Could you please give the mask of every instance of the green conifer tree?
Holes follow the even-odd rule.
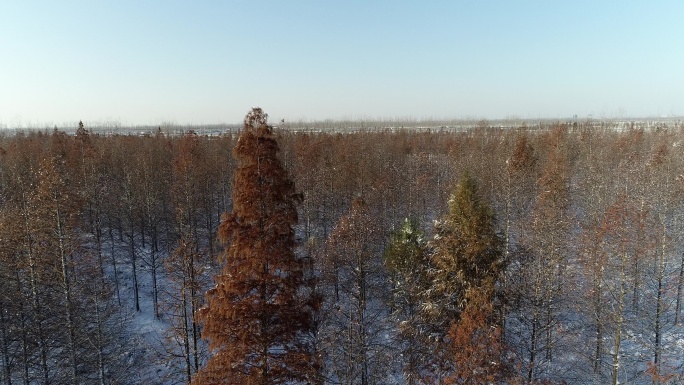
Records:
[[[430,262],[426,238],[415,220],[405,219],[401,227],[391,234],[391,242],[384,252],[384,262],[387,267],[392,290],[390,301],[392,316],[398,327],[398,339],[401,344],[401,356],[403,360],[403,372],[407,385],[413,385],[421,383],[424,363],[434,354],[428,343],[427,326],[421,311],[423,300],[423,294],[431,285],[429,274]]]
[[[446,342],[448,339],[447,334],[451,325],[458,322],[468,302],[468,293],[486,288],[495,288],[503,267],[504,242],[495,229],[495,217],[489,206],[484,202],[479,194],[476,181],[466,172],[461,178],[449,201],[449,212],[441,221],[436,222],[434,238],[431,243],[431,268],[432,287],[426,291],[425,317],[431,322],[433,339],[436,343],[433,364],[433,375],[440,380],[450,369],[451,363]],[[493,301],[495,291],[491,290],[492,295],[487,301]]]
[[[467,172],[462,177],[449,201],[449,213],[434,226],[436,234],[431,244],[433,251],[431,258],[433,266],[433,298],[437,299],[435,311],[445,316],[448,323],[457,318],[466,304],[466,294],[469,290],[496,282],[503,267],[503,242],[495,227],[495,217],[491,209],[480,197],[475,180]]]

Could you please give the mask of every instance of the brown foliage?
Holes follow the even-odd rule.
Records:
[[[452,360],[453,370],[444,382],[448,385],[480,385],[506,383],[515,378],[515,368],[510,357],[510,351],[502,340],[502,331],[495,321],[495,314],[492,299],[492,289],[486,287],[468,292],[468,304],[461,315],[460,319],[452,324],[448,334],[450,344],[449,349]]]
[[[302,294],[306,284],[302,262],[294,253],[295,244],[293,227],[297,222],[296,204],[298,200],[293,184],[277,157],[278,144],[270,126],[266,125],[266,115],[259,109],[253,109],[245,119],[245,126],[233,154],[240,164],[234,176],[233,197],[233,212],[225,215],[219,229],[219,239],[226,248],[221,257],[225,263],[222,273],[215,277],[216,286],[207,293],[207,306],[201,310],[199,316],[204,325],[203,337],[207,339],[213,353],[206,366],[199,371],[193,381],[195,385],[232,383],[251,384],[273,384],[310,381],[315,370],[311,346],[306,337],[312,325],[313,309]]]
[[[328,364],[325,370],[326,377],[336,382],[349,384],[353,383],[365,385],[380,383],[388,374],[392,359],[390,350],[387,346],[389,318],[385,308],[379,305],[386,299],[386,273],[382,263],[380,245],[384,237],[384,233],[368,210],[368,204],[360,198],[356,198],[351,205],[350,212],[339,220],[325,246],[325,254],[321,259],[321,287],[327,297],[323,305],[320,335],[321,342],[325,350],[325,359]]]

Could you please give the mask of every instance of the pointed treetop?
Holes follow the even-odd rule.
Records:
[[[245,116],[244,123],[244,129],[254,128],[254,129],[268,125],[267,124],[268,114],[263,111],[260,107],[255,107]]]

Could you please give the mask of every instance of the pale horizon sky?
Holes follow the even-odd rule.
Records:
[[[0,127],[42,127],[70,125],[83,119],[85,125],[112,122],[128,125],[239,123],[252,106],[262,107],[273,121],[344,119],[497,119],[515,117],[523,119],[586,117],[602,118],[684,116],[684,2],[680,1],[429,1],[372,0],[356,1],[22,1],[0,0]]]

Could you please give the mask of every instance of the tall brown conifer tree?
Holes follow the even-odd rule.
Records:
[[[203,337],[207,339],[213,354],[205,367],[198,372],[193,381],[195,385],[218,384],[255,384],[312,383],[314,362],[309,335],[312,327],[313,307],[305,295],[306,281],[303,271],[303,263],[295,254],[294,226],[298,221],[296,207],[299,199],[295,192],[295,188],[277,156],[278,144],[271,127],[266,124],[267,115],[258,107],[246,115],[244,128],[233,154],[240,164],[234,176],[232,213],[224,214],[219,230],[219,239],[225,247],[222,257],[225,263],[222,272],[215,278],[216,286],[207,293],[207,306],[201,310],[199,315],[204,324]]]

